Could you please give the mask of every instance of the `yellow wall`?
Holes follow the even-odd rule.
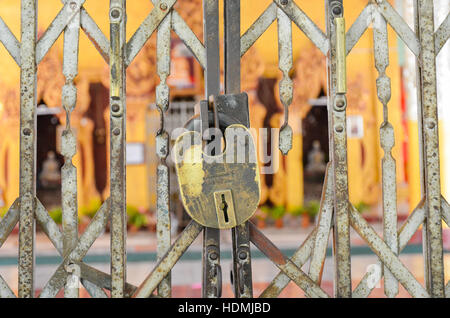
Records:
[[[380,197],[380,160],[382,156],[378,134],[382,116],[382,106],[377,100],[375,82],[378,75],[373,66],[372,34],[369,29],[363,36],[348,57],[348,82],[360,85],[365,103],[363,114],[365,127],[363,140],[349,139],[348,146],[350,199],[354,204],[363,201],[367,203],[377,203]],[[397,161],[397,178],[400,183],[404,181],[403,160],[400,146],[404,137],[401,124],[399,70],[398,65],[397,40],[393,31],[389,28],[390,65],[387,71],[392,83],[392,97],[389,106],[389,117],[394,126],[396,141],[393,151],[394,157]],[[81,31],[79,65],[79,75],[99,82],[106,65],[98,53],[82,31]],[[277,78],[280,74],[277,67],[278,59],[277,34],[276,23],[274,22],[254,45],[266,63],[265,76]],[[129,203],[138,206],[148,206],[148,200],[146,167],[142,166],[127,167],[127,194]],[[150,1],[135,1],[127,1],[128,11],[127,37],[131,36],[152,8]],[[19,68],[0,45],[0,82],[17,88],[19,84]],[[0,4],[0,14],[17,38],[20,38],[20,7],[17,0],[2,0]],[[87,0],[84,6],[97,23],[105,35],[109,34],[108,8],[110,0]],[[271,2],[271,0],[242,1],[242,33],[250,26]],[[39,1],[39,30],[45,30],[62,6],[60,0]],[[321,29],[325,30],[324,15],[324,1],[301,0],[296,2],[312,19]],[[132,125],[127,124],[127,137],[130,142],[145,142],[145,121],[142,112],[138,111],[139,117]],[[367,4],[367,0],[344,0],[345,14],[348,29]],[[302,49],[310,48],[312,44],[297,27],[293,24],[293,48],[294,60],[298,57]],[[286,174],[288,190],[293,185],[302,188],[302,181],[297,179],[302,176],[301,163],[298,161],[297,173]],[[288,161],[289,171],[295,171],[292,158],[301,156],[301,138],[297,135],[294,141],[295,147]],[[303,199],[290,193],[287,200],[293,205],[301,204]],[[361,164],[361,143],[366,147],[364,165]],[[62,36],[57,42],[59,55],[62,61]],[[11,198],[16,197],[18,193],[18,185],[12,190],[8,189]],[[9,168],[18,173],[18,161],[14,161],[16,165]],[[135,108],[146,107],[144,102]]]

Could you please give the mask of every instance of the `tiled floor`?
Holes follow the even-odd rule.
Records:
[[[173,297],[201,297],[201,260],[199,256],[202,245],[201,234],[186,253],[191,253],[191,257],[177,263],[172,271]],[[0,250],[0,274],[8,283],[13,290],[17,291],[17,265],[11,263],[11,259],[17,258],[17,236],[10,236]],[[281,230],[268,228],[263,231],[280,249],[289,250],[296,249],[306,237],[311,229],[285,229]],[[266,257],[256,257],[252,259],[254,294],[255,298],[263,291],[279,271]],[[156,247],[154,234],[148,233],[138,233],[128,236],[127,242],[129,254],[154,254]],[[360,280],[371,266],[377,265],[379,259],[369,251],[365,254],[352,255],[352,268],[353,288],[358,284]],[[139,285],[155,266],[156,261],[142,259],[137,261],[129,261],[127,265],[127,281],[132,284]],[[423,286],[423,255],[417,254],[401,254],[400,259]],[[36,291],[41,290],[58,266],[58,260],[36,265],[35,281]],[[327,257],[323,272],[323,277],[321,286],[329,295],[333,295],[333,261],[331,257]],[[50,256],[55,259],[56,253],[54,248],[46,237],[41,233],[36,236],[36,247],[38,256]],[[229,276],[232,260],[224,256],[221,261],[223,277],[223,297],[233,297]],[[87,255],[93,256],[102,254],[107,261],[109,250],[109,235],[105,234],[96,241]],[[280,293],[280,297],[304,297],[303,291],[292,282]],[[231,246],[231,237],[229,231],[223,231],[221,239],[222,250],[229,251]],[[109,264],[100,260],[89,265],[91,265],[107,273],[109,272]],[[384,297],[382,281],[373,291],[369,297]],[[446,253],[444,259],[446,271],[446,280],[450,280],[450,253]],[[352,246],[360,246],[365,244],[356,234],[352,233]],[[410,243],[417,244],[421,242],[421,233],[417,232]],[[399,297],[408,297],[406,290],[400,285]],[[380,233],[382,228],[378,223],[373,226]],[[447,228],[444,232],[444,237],[450,238]],[[303,271],[308,272],[308,263],[303,266]],[[81,296],[87,296],[86,291],[81,289]],[[9,257],[9,263],[4,261]]]

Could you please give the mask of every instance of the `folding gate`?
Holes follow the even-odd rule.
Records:
[[[111,290],[110,297],[171,297],[171,269],[199,234],[203,231],[203,297],[221,297],[221,283],[219,230],[192,221],[172,244],[170,239],[169,172],[165,160],[168,155],[169,137],[164,127],[165,115],[169,108],[169,88],[166,82],[169,75],[171,30],[175,32],[191,51],[205,71],[205,100],[220,95],[219,0],[204,0],[204,42],[200,41],[173,7],[177,0],[152,0],[154,7],[130,40],[126,41],[126,0],[110,0],[110,38],[104,35],[83,6],[85,0],[63,0],[63,7],[41,38],[37,38],[37,0],[21,0],[21,39],[20,43],[0,17],[0,40],[20,67],[20,194],[0,223],[0,245],[4,242],[19,221],[19,297],[33,297],[35,221],[40,225],[63,259],[41,292],[39,297],[53,297],[63,288],[66,297],[79,297],[78,278],[92,297],[107,297],[105,290]],[[450,207],[441,194],[436,86],[436,56],[450,36],[450,14],[435,32],[433,14],[433,0],[413,0],[415,7],[415,31],[410,28],[387,0],[371,0],[346,33],[342,0],[326,0],[326,34],[320,30],[293,0],[274,0],[246,32],[240,36],[240,0],[224,0],[225,58],[225,94],[240,94],[240,59],[276,19],[278,27],[279,66],[283,76],[279,88],[280,98],[285,110],[285,121],[280,130],[280,149],[285,155],[292,146],[292,131],[288,124],[288,110],[292,99],[293,83],[288,74],[293,67],[292,48],[292,21],[314,43],[327,58],[330,161],[328,165],[317,224],[292,257],[288,258],[249,221],[232,228],[234,290],[236,297],[253,297],[252,285],[250,241],[280,269],[279,273],[259,297],[276,297],[292,279],[310,297],[330,297],[320,286],[329,233],[333,231],[334,283],[334,297],[366,297],[381,278],[366,274],[353,291],[351,286],[350,227],[354,228],[378,257],[384,278],[385,294],[390,297],[396,297],[400,282],[413,297],[443,297],[450,294],[450,284],[445,285],[442,236],[442,219],[449,225]],[[157,35],[157,75],[161,81],[156,90],[156,102],[161,114],[160,128],[156,137],[156,152],[160,160],[157,170],[157,218],[158,264],[138,287],[126,283],[126,200],[125,193],[126,69],[155,31]],[[380,128],[380,140],[384,155],[382,162],[383,213],[384,227],[383,238],[364,220],[348,200],[346,112],[346,57],[371,23],[373,28],[378,99],[383,106],[384,120]],[[110,72],[110,196],[103,204],[85,231],[79,236],[77,222],[77,190],[76,167],[71,163],[76,151],[76,138],[70,124],[71,113],[75,108],[77,92],[74,82],[78,69],[79,39],[80,29],[84,31],[108,64]],[[396,168],[391,152],[394,142],[394,131],[388,117],[388,105],[391,93],[390,79],[385,73],[389,60],[387,28],[388,23],[417,58],[418,101],[422,200],[397,231]],[[62,199],[63,221],[61,230],[36,197],[36,148],[37,66],[63,32],[64,48],[62,104],[68,118],[61,142],[65,164],[62,168]],[[421,225],[424,233],[425,287],[421,285],[400,260],[398,255]],[[103,232],[109,221],[111,230],[111,273],[104,273],[82,262],[92,244]],[[16,297],[5,281],[0,277],[0,297]],[[308,273],[300,269],[309,259],[310,263]]]

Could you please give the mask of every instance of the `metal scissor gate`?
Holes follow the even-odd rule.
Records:
[[[219,38],[219,0],[204,0],[204,43],[200,41],[173,7],[177,0],[152,0],[154,7],[130,40],[126,42],[126,0],[111,0],[109,13],[110,25],[109,41],[83,7],[85,0],[62,0],[63,7],[41,38],[37,39],[37,0],[21,0],[21,39],[20,43],[0,17],[0,40],[21,69],[20,86],[20,195],[0,222],[0,245],[4,242],[19,221],[19,297],[33,297],[35,221],[39,224],[64,259],[41,292],[39,297],[53,297],[64,287],[65,297],[79,297],[77,277],[93,297],[107,297],[105,290],[111,290],[111,297],[171,297],[170,270],[199,234],[203,231],[203,297],[221,297],[221,282],[219,230],[192,221],[172,244],[170,238],[168,165],[164,162],[168,155],[169,137],[164,127],[164,116],[169,107],[169,88],[166,82],[170,68],[170,43],[172,29],[192,52],[205,71],[206,100],[218,97],[220,89]],[[291,147],[292,131],[288,125],[288,109],[292,99],[293,84],[288,75],[292,67],[292,21],[327,57],[330,156],[317,225],[290,259],[286,256],[249,221],[233,228],[233,284],[236,297],[253,297],[252,287],[250,241],[281,270],[260,296],[275,298],[292,279],[310,297],[330,297],[320,286],[329,233],[333,231],[334,279],[334,297],[367,297],[377,282],[369,284],[370,273],[352,290],[349,231],[352,226],[377,256],[383,269],[376,282],[384,275],[385,295],[396,297],[400,283],[413,297],[442,297],[450,295],[450,284],[445,284],[443,259],[442,220],[450,225],[450,206],[441,195],[436,87],[436,69],[435,58],[450,36],[450,14],[435,33],[433,14],[433,0],[413,0],[415,7],[415,31],[411,29],[387,0],[370,1],[346,33],[342,0],[326,0],[326,35],[315,25],[293,0],[274,0],[248,30],[240,37],[240,0],[225,0],[225,94],[240,94],[240,59],[274,21],[278,23],[279,67],[283,75],[279,87],[281,101],[285,109],[285,123],[281,128],[279,145],[282,152],[287,153]],[[126,283],[126,229],[125,166],[126,70],[153,32],[157,32],[157,71],[160,81],[156,91],[156,102],[161,114],[161,125],[157,135],[156,151],[161,161],[157,169],[158,264],[138,287]],[[371,23],[373,27],[378,98],[383,106],[384,120],[380,128],[381,147],[384,151],[382,170],[384,234],[382,239],[349,202],[348,191],[346,132],[346,57]],[[70,124],[71,113],[75,108],[77,92],[74,83],[78,68],[79,38],[80,29],[86,33],[110,67],[110,195],[83,233],[78,233],[76,167],[71,163],[76,151],[76,138]],[[418,107],[423,199],[397,231],[396,168],[391,152],[394,142],[394,130],[388,118],[388,105],[391,93],[390,80],[385,71],[389,63],[387,24],[391,26],[417,58]],[[62,103],[68,119],[62,138],[62,151],[65,161],[62,171],[62,196],[63,226],[59,228],[36,197],[36,108],[37,66],[61,34],[64,33],[64,49]],[[398,255],[421,225],[424,233],[425,287],[421,285],[400,260]],[[95,269],[82,261],[92,244],[103,232],[109,221],[111,230],[111,274]],[[5,281],[0,277],[0,297],[16,297]],[[300,268],[309,260],[308,273]]]

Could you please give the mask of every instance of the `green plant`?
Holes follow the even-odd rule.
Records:
[[[318,213],[319,213],[320,207],[320,202],[316,200],[311,200],[313,201],[309,201],[306,207],[306,211],[310,218],[315,218]]]
[[[80,215],[85,216],[86,216],[92,219],[95,215],[101,206],[102,203],[100,199],[94,199],[89,202],[88,205],[84,206],[80,208]]]
[[[305,207],[301,206],[297,206],[299,207],[296,207],[290,210],[289,213],[293,216],[300,216],[306,213],[306,211]]]
[[[145,213],[141,213],[136,207],[127,205],[126,211],[127,209],[128,220],[128,224],[132,225],[138,229],[147,225],[149,224],[148,219],[146,214]]]
[[[359,202],[359,203],[355,205],[355,207],[358,211],[359,213],[363,213],[367,211],[370,207],[369,205],[363,202]]]
[[[286,210],[284,206],[279,205],[270,209],[270,216],[275,220],[281,219],[285,214],[286,212]]]
[[[62,224],[62,208],[55,208],[49,211],[49,213],[50,217],[58,224]]]

